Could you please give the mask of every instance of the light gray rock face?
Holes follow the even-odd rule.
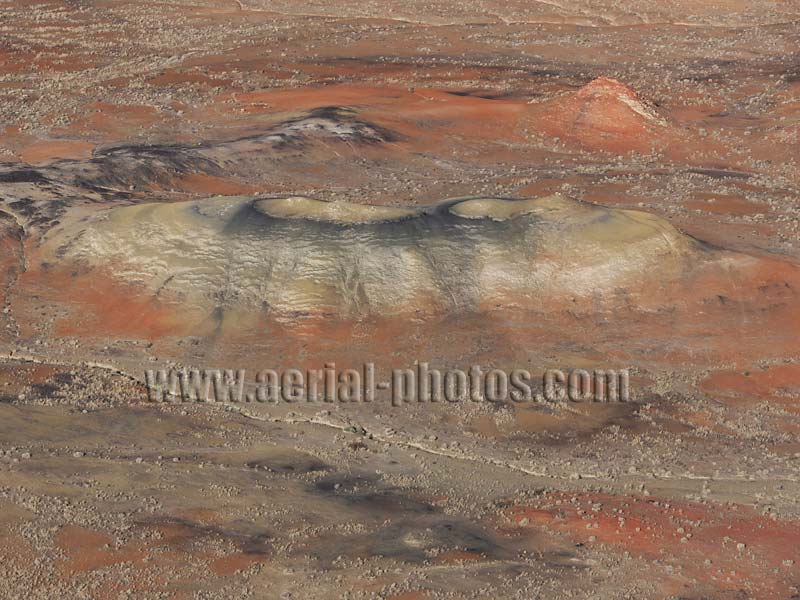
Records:
[[[700,252],[700,246],[661,219],[647,213],[598,207],[557,195],[537,199],[513,200],[494,198],[455,199],[424,207],[386,207],[314,200],[309,198],[221,198],[170,204],[150,204],[112,209],[50,231],[44,249],[60,260],[74,261],[89,268],[106,268],[126,283],[139,283],[161,298],[172,298],[202,310],[266,310],[275,315],[322,314],[356,317],[361,315],[477,311],[500,305],[536,309],[544,302],[611,291],[644,277],[668,278],[684,268],[687,258]]]

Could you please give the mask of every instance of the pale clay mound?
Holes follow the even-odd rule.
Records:
[[[327,314],[349,316],[482,310],[501,305],[537,309],[543,301],[561,297],[587,296],[600,291],[634,286],[645,277],[669,280],[686,268],[686,258],[700,251],[698,245],[659,217],[636,211],[608,209],[555,195],[536,199],[518,200],[483,198],[452,200],[429,206],[411,208],[383,207],[296,197],[275,199],[221,198],[170,204],[149,204],[111,209],[53,230],[45,238],[44,257],[54,263],[76,263],[86,268],[105,268],[122,282],[139,284],[161,301],[178,300],[200,316],[214,310],[267,311],[276,315]]]
[[[347,202],[327,202],[300,196],[259,200],[253,203],[254,209],[270,217],[289,219],[303,219],[346,224],[373,223],[399,220],[416,215],[414,210],[410,208],[364,205]]]

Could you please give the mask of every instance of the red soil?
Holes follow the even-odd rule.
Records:
[[[633,556],[673,567],[672,575],[665,573],[660,577],[685,591],[713,593],[741,590],[764,600],[786,598],[800,573],[800,567],[794,562],[797,558],[796,545],[800,535],[800,522],[773,520],[759,514],[749,507],[734,505],[717,505],[659,500],[636,496],[616,496],[580,493],[552,493],[541,497],[535,505],[514,507],[509,513],[513,521],[524,527],[567,536],[582,544],[601,545],[618,553],[628,552]]]

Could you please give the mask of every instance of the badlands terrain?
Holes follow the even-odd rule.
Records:
[[[0,598],[590,599],[787,599],[800,597],[800,4],[793,0],[669,0],[298,2],[283,0],[0,0]],[[373,362],[380,378],[418,362],[440,369],[562,370],[629,369],[628,402],[392,402],[383,391],[371,402],[154,402],[145,385],[147,369],[320,369],[326,364],[356,369]]]

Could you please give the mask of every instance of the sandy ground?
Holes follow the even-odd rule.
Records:
[[[800,593],[800,273],[800,9],[795,2],[488,2],[299,3],[268,0],[168,2],[0,0],[0,412],[0,596],[11,598],[582,598],[789,599]],[[247,206],[265,196],[302,196],[339,203],[334,215],[408,214],[456,197],[538,198],[557,193],[609,210],[640,210],[666,231],[670,248],[648,264],[629,252],[630,231],[617,228],[592,249],[573,242],[562,249],[491,213],[509,235],[481,246],[539,269],[555,263],[572,288],[542,282],[543,294],[509,293],[519,283],[491,281],[474,237],[446,239],[460,263],[436,262],[425,267],[450,303],[403,296],[396,259],[421,246],[415,232],[367,242],[363,259],[337,250],[339,237],[319,234],[319,215],[291,222],[280,239],[221,218],[213,240],[225,251],[207,255],[193,216],[228,198]],[[152,403],[143,384],[144,369],[169,367],[270,368],[377,365],[382,372],[417,360],[443,368],[631,368],[631,402],[531,404],[472,402],[392,406],[383,395],[372,403]],[[382,280],[403,310],[322,311],[287,299],[281,312],[248,299],[301,283],[271,273],[263,287],[247,278],[286,250],[297,263],[314,254],[345,282]],[[596,286],[579,269],[602,256],[639,266],[611,287]],[[556,230],[576,221],[573,208],[549,218]],[[198,277],[144,279],[161,268]],[[393,209],[346,209],[342,201]]]

